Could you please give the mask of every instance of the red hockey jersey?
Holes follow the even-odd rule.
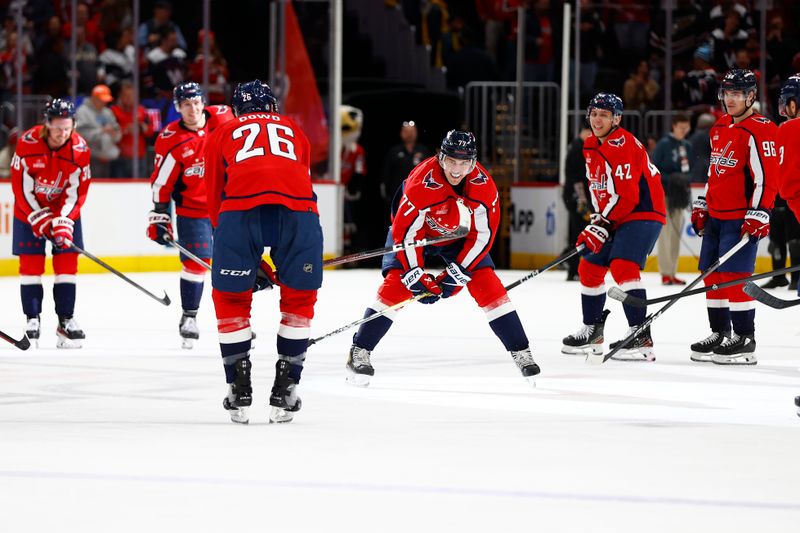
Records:
[[[800,218],[800,119],[792,119],[780,125],[778,129],[778,149],[780,185],[779,186],[780,196],[786,200],[796,217]]]
[[[583,150],[592,203],[595,211],[613,223],[614,227],[627,222],[637,220],[651,220],[664,224],[666,219],[665,197],[659,170],[652,164],[644,147],[632,134],[622,128],[616,128],[601,145],[595,135],[589,135],[584,144]]]
[[[723,220],[743,219],[748,209],[772,209],[778,185],[777,127],[768,119],[755,113],[737,124],[733,124],[733,118],[729,115],[723,115],[710,130],[711,152],[705,196],[710,216]]]
[[[465,237],[456,241],[462,247],[455,260],[466,270],[470,270],[488,254],[497,233],[501,214],[497,188],[492,178],[483,166],[477,164],[471,173],[464,177],[462,193],[458,194],[445,178],[436,156],[425,160],[415,167],[404,182],[403,194],[392,220],[392,239],[395,244],[443,235],[436,218],[452,218],[448,210],[455,208],[455,201],[460,201],[471,210],[470,231]],[[423,249],[419,247],[396,253],[405,270],[419,266],[424,269]],[[452,245],[453,241],[441,245]]]
[[[150,179],[154,203],[169,203],[171,198],[175,200],[177,215],[193,218],[208,218],[206,186],[204,176],[204,156],[206,140],[210,133],[220,125],[234,119],[231,107],[221,105],[205,107],[206,123],[202,129],[192,131],[183,126],[181,120],[173,121],[157,137],[155,145],[155,169]]]
[[[212,223],[216,227],[219,214],[224,211],[245,210],[264,204],[281,204],[295,211],[310,211],[318,214],[317,205],[310,178],[310,144],[302,130],[288,117],[278,114],[258,112],[242,115],[218,128],[210,137],[206,155],[207,160],[208,210]]]
[[[43,127],[37,126],[26,131],[19,139],[11,163],[11,179],[15,202],[14,214],[16,218],[27,223],[29,213],[46,207],[50,208],[54,216],[62,216],[77,220],[88,191],[90,179],[90,150],[85,140],[75,131],[67,143],[57,150],[51,150],[45,140],[41,138]]]

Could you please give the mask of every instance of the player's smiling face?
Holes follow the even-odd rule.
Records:
[[[204,105],[202,99],[198,98],[182,100],[179,105],[179,110],[184,124],[188,127],[196,127],[202,125],[201,123],[203,116]]]
[[[590,126],[594,135],[601,139],[609,135],[613,127],[619,123],[619,118],[614,116],[610,110],[593,108],[590,113],[589,118]]]
[[[440,160],[442,168],[446,178],[451,185],[458,185],[473,168],[474,162],[472,159],[456,159],[449,156],[445,156]]]

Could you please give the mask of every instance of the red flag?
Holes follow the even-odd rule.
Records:
[[[294,9],[291,3],[287,3],[285,16],[286,26],[286,66],[284,70],[287,75],[284,86],[287,91],[283,99],[283,112],[299,124],[310,141],[311,147],[311,164],[318,163],[328,158],[328,146],[329,140],[328,125],[320,94],[317,87],[316,78],[310,62]]]

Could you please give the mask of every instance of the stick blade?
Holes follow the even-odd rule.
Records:
[[[166,292],[164,292],[164,296],[161,300],[160,298],[159,300],[163,305],[168,306],[171,304],[171,300]]]
[[[743,291],[757,301],[772,308],[779,309],[783,309],[795,306],[800,304],[800,300],[784,300],[769,293],[751,281],[749,281],[744,286]]]
[[[17,348],[24,351],[29,349],[31,345],[30,341],[26,334],[24,334],[22,338],[18,341],[14,343]]]

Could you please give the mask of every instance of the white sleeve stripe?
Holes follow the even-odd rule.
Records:
[[[21,160],[23,167],[23,180],[22,186],[25,199],[29,205],[34,211],[41,209],[41,207],[36,198],[34,190],[35,185],[35,181],[28,171],[28,167],[24,158]]]
[[[608,177],[606,181],[607,185],[607,190],[609,194],[609,200],[605,208],[601,214],[606,218],[609,218],[610,213],[617,204],[619,200],[619,196],[616,192],[614,184],[613,170],[606,160],[606,169]]]
[[[414,241],[418,232],[423,226],[428,208],[420,210],[417,217],[407,230],[402,242],[407,242]],[[418,248],[408,248],[403,252],[405,256],[410,268],[414,268],[418,266],[417,255]]]
[[[66,187],[67,196],[66,200],[61,210],[61,216],[68,217],[70,215],[77,205],[78,197],[78,190],[80,183],[80,174],[83,170],[79,167],[74,172],[69,175],[67,189]]]
[[[757,209],[759,207],[764,188],[764,173],[760,158],[759,149],[755,142],[755,138],[751,135],[748,142],[750,154],[749,161],[749,165],[753,173],[754,187],[751,205],[753,209]]]
[[[462,261],[462,266],[468,269],[486,247],[490,241],[492,233],[489,225],[488,214],[485,205],[479,205],[474,211],[474,227],[477,233],[477,238],[472,247]]]
[[[594,194],[590,192],[589,196],[594,210],[596,212],[600,211],[599,210],[599,205],[597,199]],[[591,180],[590,177],[591,175],[589,166],[586,163],[586,178],[588,183],[591,184]]]
[[[165,186],[169,179],[170,175],[171,175],[176,164],[176,161],[170,151],[165,158],[158,172],[157,177],[152,186],[153,192],[153,202],[157,203],[161,202],[160,197],[160,191],[164,185]]]

